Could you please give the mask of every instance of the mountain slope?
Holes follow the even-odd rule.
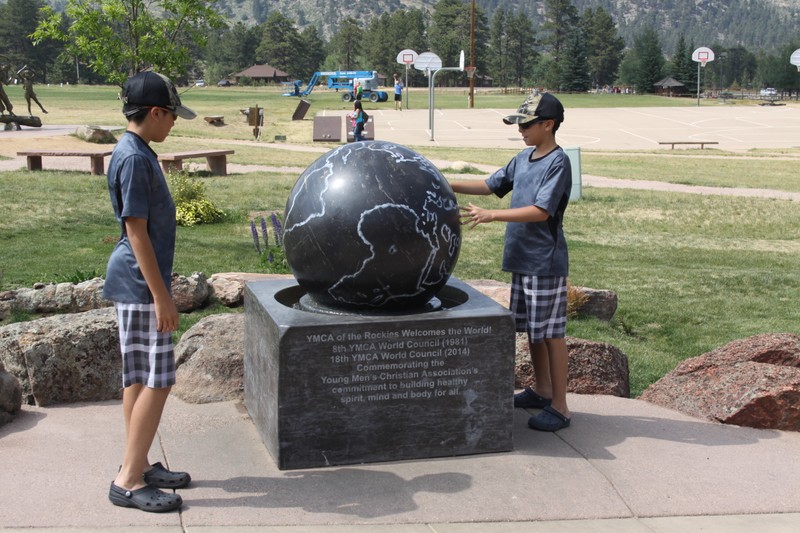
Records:
[[[635,36],[647,26],[652,26],[660,35],[665,53],[671,54],[680,35],[684,34],[688,43],[698,46],[711,46],[717,44],[728,47],[740,45],[753,50],[774,50],[799,39],[796,32],[797,22],[800,15],[800,0],[572,0],[580,13],[587,7],[602,7],[614,17],[621,35],[627,44],[631,45]],[[271,11],[278,11],[295,20],[301,28],[310,25],[315,26],[326,39],[337,31],[339,24],[349,16],[366,23],[374,16],[404,8],[433,9],[436,0],[217,0],[218,9],[233,23],[240,22],[250,25],[264,22]],[[476,5],[480,6],[490,19],[498,7],[509,11],[524,11],[536,22],[541,21],[545,0],[476,0]],[[67,0],[47,0],[55,8],[63,8]]]

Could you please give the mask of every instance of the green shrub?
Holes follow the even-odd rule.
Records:
[[[199,224],[210,224],[223,219],[225,215],[223,211],[215,207],[213,203],[206,198],[206,189],[203,183],[189,175],[186,170],[170,171],[168,179],[172,196],[176,206],[176,218],[178,225],[190,227]]]

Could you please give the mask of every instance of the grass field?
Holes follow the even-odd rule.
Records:
[[[564,228],[570,245],[571,280],[573,284],[617,291],[620,309],[610,325],[593,319],[573,319],[567,328],[570,335],[618,345],[630,358],[632,393],[634,397],[685,358],[695,356],[735,339],[766,332],[800,332],[800,211],[791,201],[588,188],[568,209]],[[119,232],[111,212],[104,179],[78,172],[0,172],[0,291],[29,286],[38,281],[58,281],[73,275],[104,274],[106,261]],[[297,173],[255,172],[224,177],[203,177],[210,199],[228,214],[221,224],[178,229],[175,271],[180,272],[258,271],[261,267],[249,233],[248,216],[282,210]],[[583,153],[583,173],[626,179],[645,177],[683,183],[729,187],[758,186],[790,191],[800,190],[793,162],[763,151],[750,157],[706,151],[702,153],[650,154]],[[121,124],[114,88],[36,87],[43,104],[64,124],[85,122],[88,114],[100,125]],[[454,274],[463,279],[510,279],[500,268],[504,226],[491,223],[465,232],[461,256]],[[183,99],[201,114],[233,114],[255,103],[290,114],[297,101],[263,89],[227,88],[190,89]],[[180,149],[216,132],[230,139],[253,137],[246,124],[237,120],[236,128],[210,129],[205,123],[180,121],[164,150]],[[430,158],[500,166],[506,162],[515,151],[417,147]],[[319,154],[269,148],[270,165],[304,167]],[[264,147],[237,146],[234,162],[263,162]],[[633,105],[650,105],[681,100],[602,94],[624,98]],[[313,93],[320,105],[350,109],[335,94]],[[520,95],[497,95],[494,107],[516,107]],[[573,96],[569,105],[599,105],[595,95]],[[204,314],[222,310],[215,308],[183,317],[182,332]],[[485,197],[469,200],[488,207],[502,207],[506,201]],[[287,120],[273,126],[299,138],[302,133]],[[454,94],[453,105],[463,105],[463,94]],[[21,95],[10,87],[12,102],[18,103]],[[448,105],[448,98],[437,98],[437,104]]]

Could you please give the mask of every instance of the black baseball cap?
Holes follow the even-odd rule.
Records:
[[[184,119],[193,119],[197,116],[195,112],[189,108],[182,105],[180,98],[174,85],[167,77],[155,72],[149,71],[136,74],[128,79],[122,89],[123,113],[127,118],[144,108],[153,107],[159,107],[167,109]]]
[[[517,113],[508,116],[503,118],[503,122],[508,125],[518,125],[527,124],[533,121],[538,120],[552,119],[560,123],[564,121],[564,109],[562,104],[556,97],[549,93],[531,93],[518,109]]]

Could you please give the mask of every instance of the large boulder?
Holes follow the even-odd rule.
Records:
[[[188,403],[205,403],[229,400],[243,399],[244,314],[242,313],[224,313],[209,316],[202,319],[184,334],[176,347],[176,384],[172,390],[175,395]]]
[[[209,288],[205,274],[201,272],[195,272],[188,276],[184,276],[173,273],[171,281],[171,289],[174,302],[179,312],[190,312],[204,306],[209,294]]]
[[[98,144],[113,144],[117,142],[115,137],[110,131],[98,126],[90,125],[81,125],[76,128],[75,135],[79,138],[85,141]]]
[[[104,280],[100,277],[74,284],[67,282],[57,283],[37,283],[31,288],[24,288],[0,293],[0,319],[13,309],[39,314],[58,313],[74,313],[112,306],[113,302],[103,299],[102,295]],[[188,276],[173,274],[171,282],[171,289],[176,306],[180,312],[190,312],[204,306],[209,296],[209,288],[205,275],[200,272],[195,272]]]
[[[609,344],[567,337],[567,346],[569,354],[568,377],[568,391],[580,394],[602,394],[628,398],[630,393],[629,380],[629,369],[627,356],[619,349]],[[535,389],[535,381],[528,342],[527,334],[518,333],[516,343],[515,385],[518,389],[528,385]]]
[[[793,334],[763,334],[735,341],[702,355],[685,360],[672,371],[644,391],[641,399],[697,417],[729,424],[753,427],[800,431],[800,336]]]
[[[16,291],[0,291],[0,323],[12,314],[16,300]]]
[[[607,290],[601,290],[569,285],[570,291],[568,295],[568,313],[574,313],[578,315],[593,317],[607,321],[611,320],[617,308],[617,296],[615,292]],[[467,282],[472,287],[495,301],[504,307],[509,307],[511,287],[509,283],[492,280],[472,280]]]
[[[36,314],[57,313],[75,313],[112,306],[112,302],[102,299],[104,280],[100,277],[74,284],[67,282],[57,283],[37,283],[31,288],[22,288],[0,295],[0,301],[8,301],[9,308]]]
[[[243,297],[244,287],[247,282],[270,279],[284,279],[294,277],[290,274],[267,274],[251,273],[232,272],[214,274],[208,279],[209,291],[209,298],[212,302],[216,302],[229,307],[237,307],[243,305]]]
[[[57,403],[117,399],[121,397],[121,359],[116,316],[113,307],[81,313],[60,315],[0,327],[0,361],[20,382],[24,403],[45,406]]]
[[[13,415],[19,411],[21,407],[21,401],[22,395],[19,380],[14,376],[6,371],[0,360],[0,427],[13,419]]]
[[[583,287],[575,287],[581,294],[582,302],[576,310],[577,314],[586,316],[595,317],[601,320],[610,321],[613,317],[617,309],[618,303],[618,299],[615,292],[608,290],[602,290]]]

